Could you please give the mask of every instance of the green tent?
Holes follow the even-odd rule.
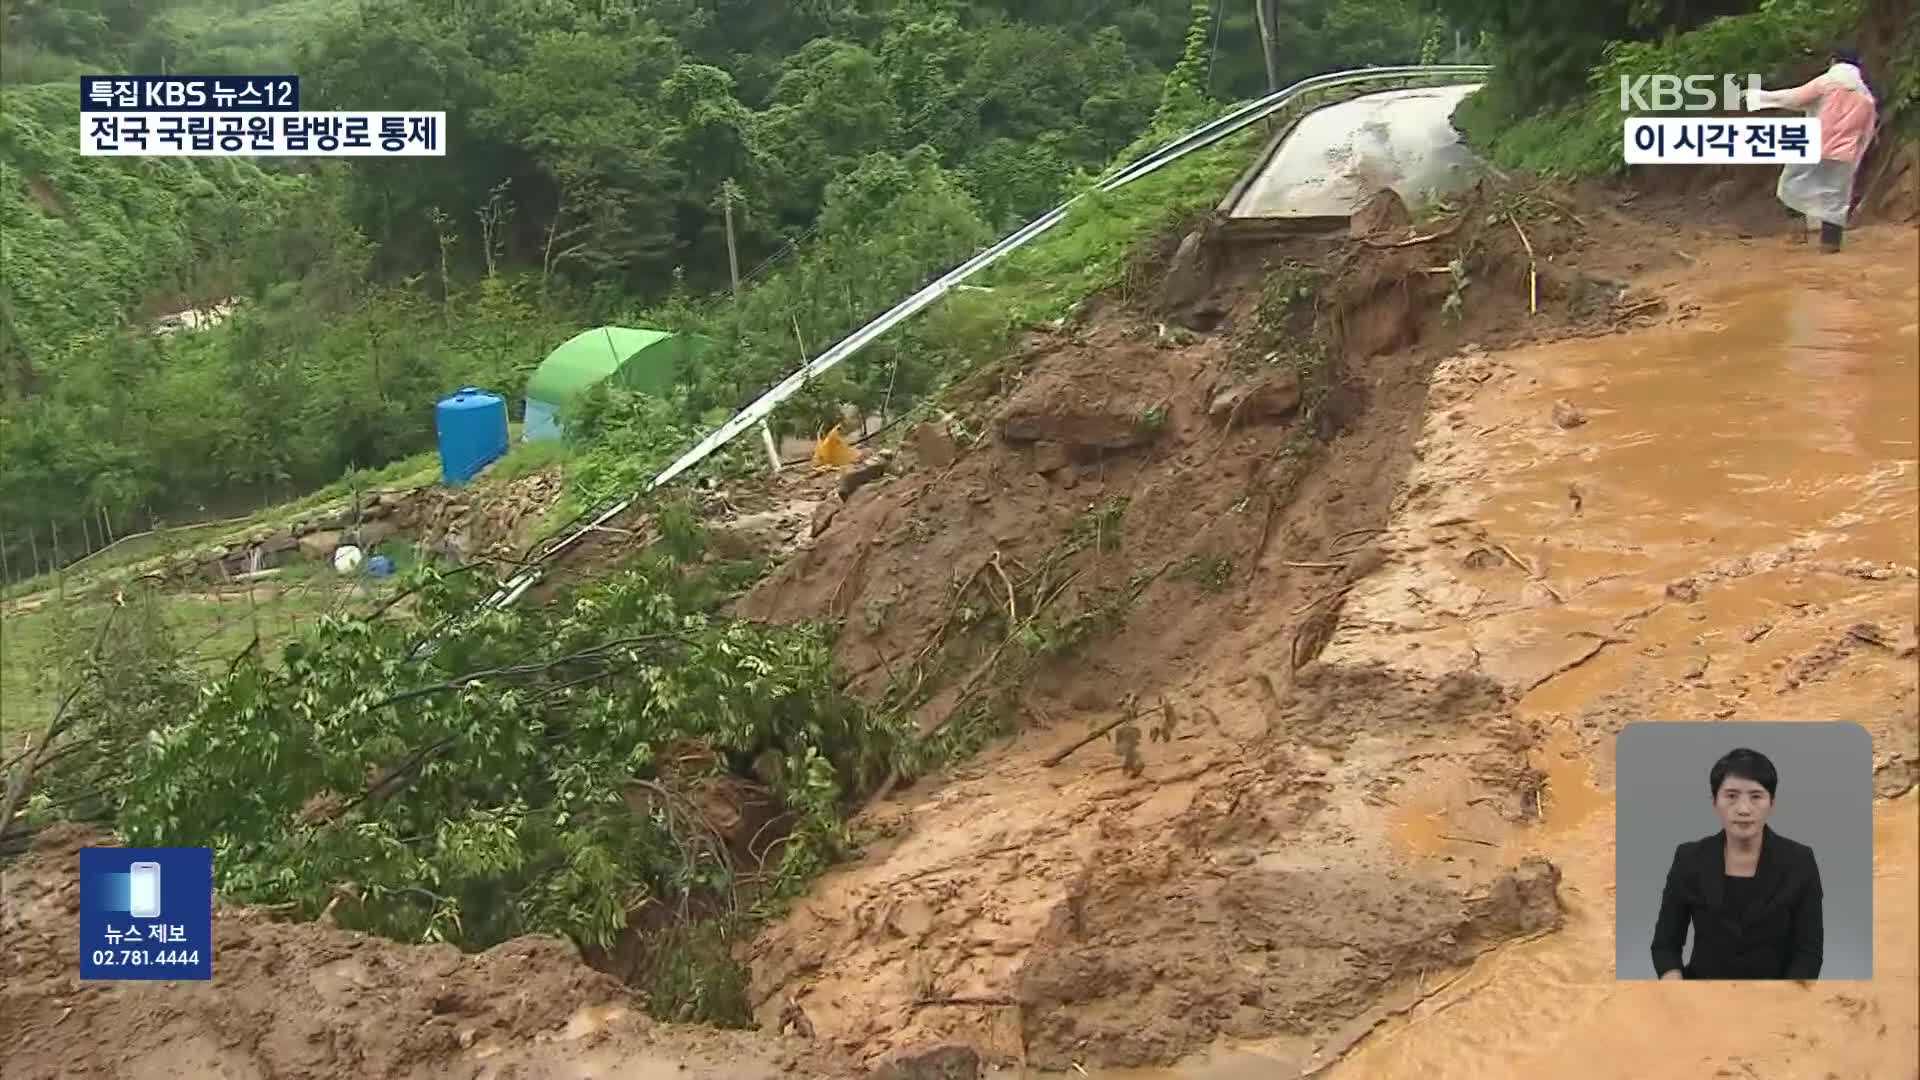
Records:
[[[681,367],[704,349],[705,339],[664,330],[603,326],[579,333],[553,350],[538,367],[527,384],[524,437],[529,440],[560,437],[567,409],[584,393],[604,381],[625,389],[664,394],[670,390]]]

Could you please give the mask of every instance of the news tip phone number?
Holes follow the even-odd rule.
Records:
[[[96,966],[135,967],[165,965],[195,966],[199,965],[199,950],[96,949],[91,952],[91,963]]]

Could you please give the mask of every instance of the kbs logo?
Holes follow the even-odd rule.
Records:
[[[196,82],[176,80],[146,82],[141,84],[142,104],[147,108],[195,108],[207,106],[208,101],[205,89]]]
[[[1735,74],[1722,76],[1704,75],[1681,76],[1662,75],[1620,76],[1620,108],[1621,112],[1744,111],[1745,93],[1762,89],[1761,75],[1749,74],[1743,87]]]

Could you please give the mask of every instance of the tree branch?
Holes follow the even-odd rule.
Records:
[[[612,650],[634,645],[649,645],[670,641],[691,645],[691,641],[678,633],[666,632],[619,639],[544,662],[508,666],[472,672],[442,683],[411,689],[379,700],[367,706],[369,712],[434,694],[465,689],[484,680],[541,673],[572,662],[599,659]]]
[[[73,686],[64,697],[54,716],[38,735],[24,761],[16,767],[0,800],[0,842],[4,840],[21,805],[25,801],[35,773],[47,759],[47,749],[71,723],[70,707],[86,684],[85,663]],[[109,609],[94,643],[87,656],[88,661],[97,660],[119,609],[116,605]]]

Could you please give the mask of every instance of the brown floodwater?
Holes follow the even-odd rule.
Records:
[[[1471,494],[1474,518],[1532,566],[1567,603],[1486,622],[1474,641],[1522,651],[1578,628],[1632,623],[1634,648],[1609,648],[1522,697],[1517,711],[1554,732],[1536,761],[1547,777],[1538,824],[1513,829],[1480,858],[1543,853],[1562,869],[1567,922],[1561,932],[1489,953],[1439,993],[1381,1026],[1323,1075],[1337,1078],[1656,1077],[1920,1077],[1920,862],[1917,794],[1876,802],[1873,981],[1724,985],[1615,981],[1612,740],[1577,728],[1583,709],[1655,672],[1691,688],[1652,700],[1646,719],[1870,719],[1878,737],[1914,729],[1886,719],[1888,701],[1912,708],[1912,661],[1856,667],[1796,690],[1787,715],[1755,697],[1808,640],[1789,631],[1749,636],[1808,610],[1830,610],[1904,629],[1914,620],[1915,585],[1900,572],[1920,560],[1920,263],[1913,230],[1863,229],[1839,258],[1757,244],[1707,254],[1693,271],[1668,281],[1701,305],[1698,317],[1656,329],[1526,348],[1499,357],[1521,377],[1488,388],[1469,404],[1464,430],[1481,477]],[[1297,1044],[1224,1045],[1172,1069],[1087,1071],[1104,1080],[1241,1080],[1298,1074]],[[1411,861],[1459,854],[1458,792],[1431,792],[1396,816],[1394,843]],[[1667,583],[1704,574],[1699,603],[1648,604]],[[1807,569],[1851,560],[1893,565],[1891,582]],[[1589,417],[1575,432],[1541,420],[1563,399]]]

